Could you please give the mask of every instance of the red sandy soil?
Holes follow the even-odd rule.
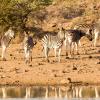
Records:
[[[81,41],[82,45],[83,46],[79,47],[79,55],[74,54],[74,58],[70,58],[66,59],[65,52],[66,54],[65,47],[63,47],[61,55],[61,61],[60,63],[56,60],[52,51],[54,50],[52,50],[50,51],[49,56],[50,63],[44,61],[43,54],[41,43],[42,42],[38,42],[36,46],[33,49],[33,59],[31,63],[29,64],[25,64],[23,51],[19,50],[21,49],[21,45],[19,44],[11,44],[10,47],[8,47],[6,56],[7,60],[8,61],[4,61],[0,60],[0,84],[3,85],[57,85],[69,84],[70,83],[69,80],[70,79],[72,83],[89,84],[100,84],[100,46],[99,42],[97,47],[93,47],[91,42],[84,38]],[[84,54],[84,51],[83,47],[84,45],[86,52],[87,50],[87,54]],[[1,49],[0,52],[1,54]]]

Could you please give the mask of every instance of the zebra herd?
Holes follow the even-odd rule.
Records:
[[[75,29],[71,29],[67,30],[62,27],[61,27],[59,28],[58,29],[58,33],[56,35],[48,34],[44,35],[42,39],[42,44],[44,52],[45,57],[48,62],[49,62],[48,56],[49,50],[53,48],[55,53],[55,59],[57,56],[58,62],[60,62],[60,58],[62,47],[64,44],[66,47],[66,57],[67,55],[67,49],[69,49],[68,56],[71,57],[74,53],[74,49],[75,47],[78,55],[78,46],[80,42],[80,39],[84,36],[88,38],[90,42],[91,41],[93,40],[93,35],[94,37],[94,46],[96,46],[97,40],[100,35],[100,29],[98,28],[93,29],[89,29],[85,32],[81,31],[83,30]],[[25,32],[24,31],[24,35],[23,46],[25,57],[25,62],[28,63],[31,61],[32,61],[32,50],[35,45],[36,45],[36,41],[34,41],[34,38]],[[7,32],[6,31],[4,35],[1,39],[2,55],[1,54],[2,60],[6,60],[5,56],[6,50],[9,45],[11,40],[15,37],[15,34],[13,30],[11,29],[13,28],[9,28]]]

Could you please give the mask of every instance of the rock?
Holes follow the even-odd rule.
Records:
[[[77,70],[77,66],[73,65],[73,70]]]
[[[11,53],[10,56],[13,56]]]
[[[96,62],[96,64],[100,64],[100,60],[99,62]]]
[[[91,55],[89,57],[90,59],[93,58]]]
[[[13,59],[16,59],[16,57],[13,57]]]
[[[77,67],[73,67],[73,70],[77,70]]]
[[[38,65],[45,65],[42,63],[38,63]]]
[[[28,68],[27,70],[26,68],[25,72],[29,72]]]
[[[54,77],[62,77],[64,75],[61,73],[56,73],[58,74],[54,74]]]
[[[17,80],[13,83],[19,83],[19,80]]]
[[[1,78],[5,78],[7,76],[3,75],[2,74]]]
[[[68,73],[68,71],[64,70],[63,69],[62,73]]]
[[[100,53],[100,50],[98,50],[98,53]]]
[[[54,77],[57,77],[56,73],[55,75],[54,73]]]
[[[0,67],[0,69],[5,69],[2,67]]]
[[[32,64],[31,64],[28,66],[32,67]]]
[[[67,56],[65,59],[69,59],[71,58]]]

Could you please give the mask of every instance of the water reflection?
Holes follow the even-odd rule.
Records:
[[[29,87],[26,88],[26,93],[25,98],[30,98],[31,97],[30,93],[31,95],[31,88]]]
[[[100,87],[98,86],[35,86],[31,87],[1,87],[0,90],[0,98],[99,98],[100,92]]]
[[[99,92],[97,87],[95,87],[95,97],[98,98],[99,98]]]
[[[2,97],[5,98],[7,97],[6,89],[4,88],[2,88]]]

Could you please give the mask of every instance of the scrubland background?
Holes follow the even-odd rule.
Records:
[[[29,32],[36,35],[41,38],[41,34],[47,31],[56,31],[56,29],[55,27],[51,27],[56,24],[58,25],[61,24],[66,29],[75,28],[73,27],[84,28],[91,27],[97,23],[100,17],[100,1],[98,0],[0,0],[0,34],[4,34],[4,30],[5,32],[8,28],[9,27],[13,27],[16,32],[17,36],[20,37],[20,39],[17,40],[18,43],[23,35],[23,31],[31,31]]]

